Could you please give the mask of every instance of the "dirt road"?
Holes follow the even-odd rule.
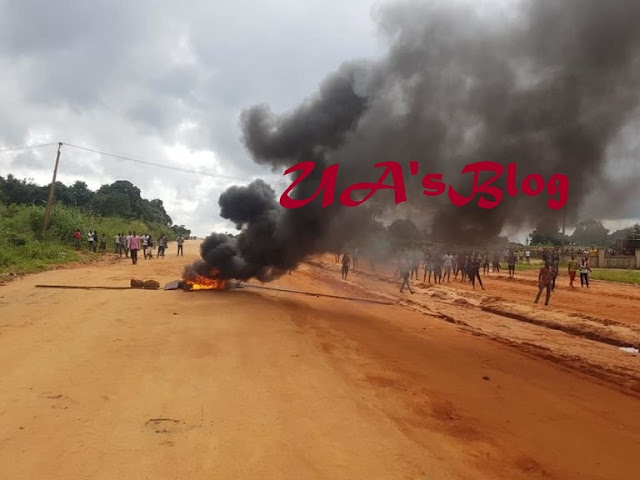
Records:
[[[415,295],[399,295],[391,278],[368,272],[357,273],[347,282],[340,282],[335,264],[321,258],[274,283],[283,287],[388,299],[396,304],[385,306],[246,289],[218,292],[71,290],[35,289],[34,284],[127,285],[132,277],[166,282],[178,278],[184,265],[196,258],[198,243],[188,242],[185,256],[142,261],[135,267],[126,261],[53,271],[20,279],[0,288],[0,478],[5,479],[289,479],[627,479],[637,477],[640,453],[640,358],[617,349],[637,337],[639,290],[603,285],[604,294],[560,291],[545,311],[532,310],[529,277],[510,283],[501,278],[486,279],[487,292],[472,292],[467,285],[421,286]],[[592,302],[587,310],[583,297]]]

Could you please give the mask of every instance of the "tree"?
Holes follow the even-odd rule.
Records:
[[[534,230],[530,234],[530,245],[534,246],[541,245],[561,245],[562,241],[562,237],[557,220],[551,217],[545,217],[539,221]]]
[[[155,222],[160,223],[164,225],[172,225],[172,219],[167,213],[164,207],[162,200],[158,199],[154,199],[148,202],[150,215],[153,216]]]
[[[85,182],[77,181],[69,188],[61,182],[56,182],[55,200],[63,204],[72,207],[88,209],[101,216],[117,216],[132,219],[139,219],[148,223],[170,226],[173,222],[164,207],[162,200],[158,199],[148,200],[141,197],[140,189],[128,181],[120,180],[110,184],[101,186],[96,193],[91,191]],[[30,181],[18,179],[9,174],[6,178],[0,177],[0,202],[8,205],[15,204],[24,204],[45,205],[48,198],[49,186],[39,186]],[[181,226],[183,234],[190,235],[189,230]]]
[[[140,189],[128,181],[120,180],[108,185],[102,185],[95,195],[105,197],[92,203],[94,209],[98,207],[98,212],[104,215],[106,211],[112,212],[111,206],[120,205],[122,209],[109,214],[124,216],[130,218],[138,218],[151,223],[158,223],[164,225],[171,225],[172,220],[164,208],[162,200],[156,199],[150,201],[142,198]]]
[[[606,246],[608,243],[608,236],[609,230],[604,227],[601,222],[593,219],[585,219],[576,224],[574,233],[570,237],[571,241],[577,245],[586,246]]]
[[[609,245],[614,246],[620,242],[631,239],[635,236],[640,236],[640,223],[636,223],[635,225],[622,229],[616,231],[611,233],[608,238]]]
[[[119,180],[109,185],[102,185],[96,193],[107,196],[116,195],[128,197],[129,203],[129,208],[119,213],[121,215],[130,218],[139,218],[144,219],[143,203],[142,201],[140,189],[128,181],[123,180]]]
[[[389,226],[388,231],[389,240],[393,246],[394,250],[403,246],[408,246],[415,242],[419,241],[422,238],[419,230],[415,224],[409,220],[405,219],[400,219],[395,221]]]
[[[175,225],[171,226],[171,230],[173,230],[177,236],[182,235],[187,238],[189,238],[191,234],[191,230],[187,229],[184,225]]]
[[[90,190],[85,182],[77,181],[67,189],[67,196],[69,200],[68,205],[78,207],[88,208],[95,194]]]
[[[48,196],[48,188],[39,186],[25,180],[20,180],[9,174],[6,179],[0,176],[0,190],[4,199],[7,204],[27,204],[42,205],[46,204]]]
[[[97,214],[103,216],[122,216],[127,214],[131,209],[128,195],[122,194],[109,194],[97,193],[93,198],[90,205],[92,210]]]

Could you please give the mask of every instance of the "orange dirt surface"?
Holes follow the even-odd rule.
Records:
[[[165,259],[107,262],[24,277],[0,287],[0,478],[5,479],[177,479],[582,479],[628,479],[637,477],[640,455],[640,357],[618,349],[640,343],[640,288],[597,281],[588,289],[569,289],[563,276],[549,306],[535,305],[535,272],[519,273],[514,281],[494,273],[484,278],[485,292],[455,281],[439,286],[415,284],[416,294],[399,293],[399,280],[387,272],[355,271],[343,282],[332,256],[316,257],[268,286],[389,301],[391,306],[246,288],[223,291],[61,290],[35,288],[36,284],[128,286],[131,278],[159,280],[160,285],[180,277],[182,268],[197,257],[199,242],[188,241],[184,257],[176,258],[174,245]]]

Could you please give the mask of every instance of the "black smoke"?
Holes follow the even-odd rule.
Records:
[[[606,184],[603,169],[609,148],[622,128],[637,114],[640,65],[640,2],[625,0],[528,0],[490,14],[478,7],[451,6],[446,2],[401,2],[380,8],[375,15],[381,31],[389,40],[388,54],[377,62],[347,63],[323,82],[318,93],[292,112],[276,115],[263,105],[248,109],[240,116],[244,142],[255,161],[278,172],[303,161],[315,161],[317,170],[294,190],[296,198],[307,198],[317,190],[320,172],[329,165],[340,164],[337,192],[356,182],[376,181],[381,172],[372,169],[375,163],[393,160],[402,163],[407,173],[410,160],[420,162],[420,176],[406,175],[408,204],[432,221],[434,236],[446,242],[495,237],[506,226],[526,225],[550,214],[545,197],[507,196],[495,210],[481,210],[474,202],[462,208],[452,206],[445,194],[436,198],[422,196],[421,177],[428,172],[444,173],[444,181],[466,191],[469,180],[459,174],[464,165],[480,161],[517,164],[519,182],[529,173],[541,173],[546,180],[556,172],[570,177],[570,195],[564,212],[571,219],[594,185]],[[234,238],[214,234],[203,243],[200,269],[219,268],[225,278],[258,278],[266,281],[288,271],[309,254],[334,249],[366,231],[373,211],[394,211],[393,192],[378,192],[364,207],[346,208],[337,204],[321,209],[319,198],[301,209],[286,210],[281,208],[272,189],[259,180],[246,187],[232,187],[219,198],[222,216],[237,224],[241,232]]]

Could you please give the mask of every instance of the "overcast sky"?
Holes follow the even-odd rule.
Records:
[[[372,14],[381,3],[373,0],[183,0],[179,2],[164,0],[70,0],[62,3],[49,0],[0,0],[0,91],[3,97],[0,112],[0,148],[60,141],[153,162],[240,178],[246,182],[258,177],[278,178],[252,162],[240,140],[239,115],[244,108],[265,102],[277,113],[293,107],[317,91],[319,82],[346,60],[381,57],[386,46],[378,36]],[[58,179],[67,184],[83,179],[92,189],[119,179],[129,180],[141,188],[143,197],[162,199],[171,218],[202,236],[214,230],[234,230],[218,216],[217,198],[234,181],[155,168],[63,147]],[[13,153],[0,153],[0,175],[12,174],[44,184],[50,182],[56,146]],[[612,229],[628,222],[608,222]],[[489,6],[504,0],[486,1]]]
[[[227,0],[140,0],[132,1],[104,0],[55,2],[48,0],[0,0],[0,89],[3,98],[0,113],[0,148],[61,141],[135,158],[246,179],[269,175],[269,171],[252,163],[241,142],[238,117],[242,109],[266,102],[277,112],[293,107],[317,90],[318,82],[347,59],[378,56],[381,49],[371,17],[374,0]],[[83,179],[93,190],[102,184],[125,178],[140,187],[144,198],[161,198],[174,221],[186,225],[202,236],[215,229],[233,229],[218,216],[217,198],[223,189],[236,182],[150,167],[63,147],[58,179],[66,184]],[[30,178],[41,184],[50,182],[56,146],[12,154],[0,153],[0,174]]]

